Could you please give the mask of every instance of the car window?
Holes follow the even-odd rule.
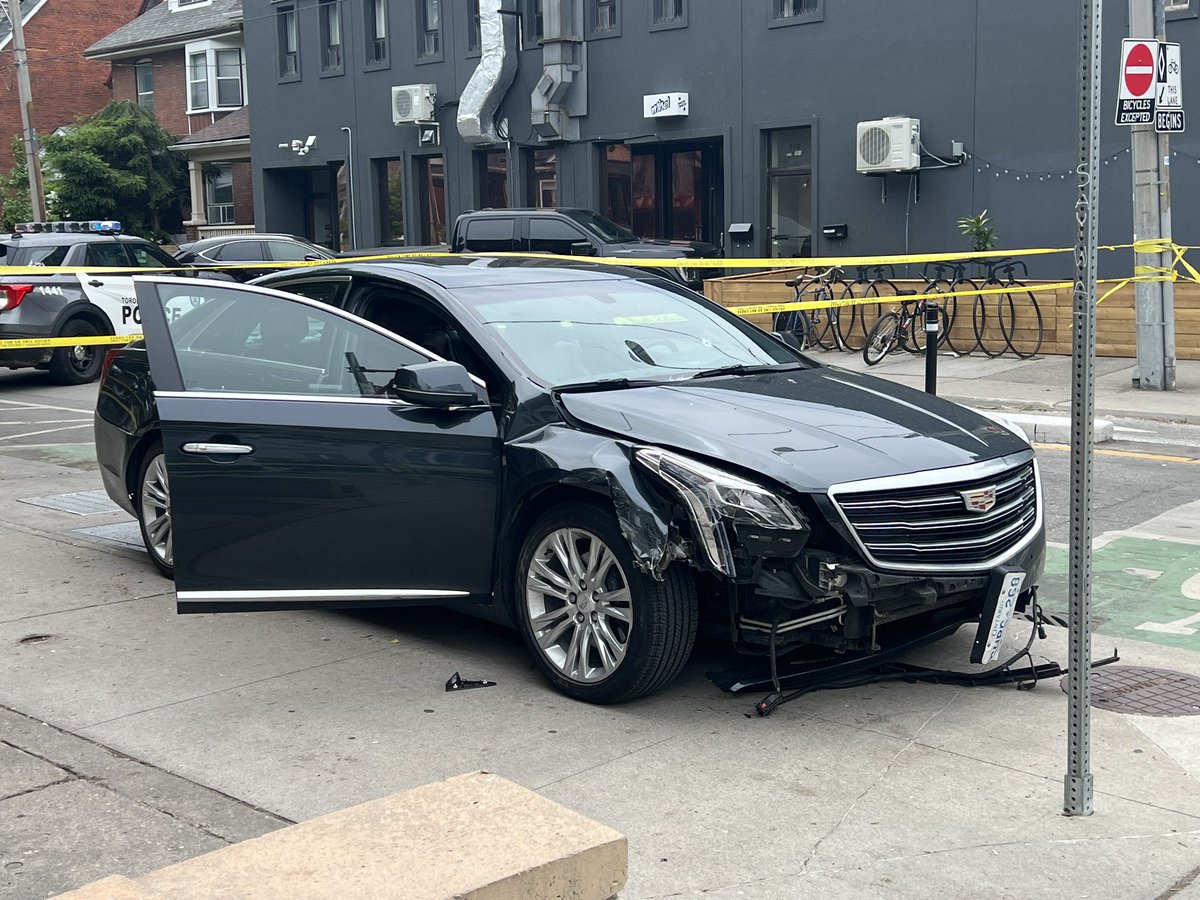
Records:
[[[363,397],[382,397],[397,368],[428,361],[425,355],[332,310],[315,307],[295,299],[223,287],[158,284],[155,292],[166,310],[176,308],[183,297],[193,308],[179,318],[168,317],[168,326],[185,390],[221,393],[255,393]]]
[[[129,260],[122,245],[118,243],[97,242],[87,244],[86,260],[88,265],[112,267],[129,267]]]
[[[515,219],[506,217],[488,217],[469,221],[466,228],[465,249],[470,252],[509,252],[514,250]]]
[[[136,266],[146,268],[178,268],[178,263],[167,254],[157,248],[147,244],[130,243],[125,245],[133,257]]]
[[[579,242],[591,243],[581,231],[563,220],[533,217],[529,222],[529,234],[530,250],[534,252],[545,252],[566,255],[572,255],[572,245]]]
[[[265,258],[260,240],[240,240],[230,242],[213,250],[209,251],[206,255],[218,260],[230,262],[263,261]]]
[[[54,245],[32,246],[11,246],[7,263],[14,266],[52,266],[63,265],[69,249],[69,245]]]
[[[278,289],[282,289],[340,308],[344,307],[345,296],[350,286],[350,280],[344,277],[330,280],[307,280],[295,282],[289,282],[285,285],[278,285]]]
[[[618,378],[665,380],[688,378],[704,370],[734,365],[758,366],[800,362],[796,354],[758,328],[669,286],[625,279],[582,284],[521,285],[514,290],[498,291],[493,287],[459,289],[455,295],[478,321],[493,333],[516,363],[539,380],[550,385]]]
[[[298,242],[275,240],[264,241],[267,248],[269,259],[276,261],[303,261],[310,257],[326,258],[324,253]]]

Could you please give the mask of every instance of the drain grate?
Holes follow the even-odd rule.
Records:
[[[87,516],[116,511],[120,508],[109,498],[104,490],[92,490],[94,491],[77,492],[20,499],[19,502],[55,510],[81,516]]]
[[[71,533],[107,545],[144,551],[144,545],[142,541],[139,526],[136,521],[130,521],[101,526],[73,529]]]
[[[1163,669],[1114,665],[1095,669],[1092,674],[1091,701],[1094,707],[1116,712],[1152,716],[1185,716],[1200,715],[1200,678],[1184,673]],[[1066,691],[1066,678],[1062,688]]]

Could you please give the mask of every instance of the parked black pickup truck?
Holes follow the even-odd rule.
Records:
[[[642,239],[621,226],[590,210],[569,208],[555,209],[522,209],[491,209],[464,213],[456,220],[450,239],[450,249],[454,252],[490,253],[501,252],[530,252],[629,259],[688,258],[720,257],[720,248],[710,243]],[[702,279],[723,274],[721,269],[692,267],[683,262],[678,268],[654,267],[652,271],[700,290]]]

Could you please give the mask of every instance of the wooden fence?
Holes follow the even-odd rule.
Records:
[[[758,304],[788,302],[794,298],[794,291],[784,283],[795,275],[796,271],[773,271],[713,279],[705,281],[705,293],[711,299],[727,307]],[[1134,286],[1129,284],[1117,291],[1097,308],[1097,354],[1102,356],[1136,357]],[[1047,283],[1030,281],[1026,289],[1036,297],[1042,315],[1043,337],[1040,353],[1069,355],[1072,351],[1073,294],[1071,288],[1046,288],[1038,285]],[[1200,359],[1200,283],[1178,282],[1174,285],[1177,358]],[[1012,293],[1017,325],[1013,340],[1018,349],[1028,353],[1036,337],[1036,321],[1032,304],[1023,290]],[[971,297],[957,298],[957,316],[951,336],[953,346],[965,349],[976,344],[972,316],[975,300]],[[997,295],[986,296],[988,316],[984,321],[983,339],[994,352],[1004,349],[1004,338],[995,315]],[[897,305],[882,297],[879,306],[867,306],[869,328],[877,309],[892,309]],[[770,330],[771,314],[747,316],[748,321]],[[925,282],[898,280],[894,283],[902,290],[921,289]],[[1101,285],[1101,295],[1112,286]]]

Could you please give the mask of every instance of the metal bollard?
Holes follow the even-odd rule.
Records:
[[[925,316],[924,327],[926,338],[925,369],[925,392],[936,396],[937,368],[937,351],[939,323],[938,315],[939,308],[936,302],[928,301],[925,306]]]

